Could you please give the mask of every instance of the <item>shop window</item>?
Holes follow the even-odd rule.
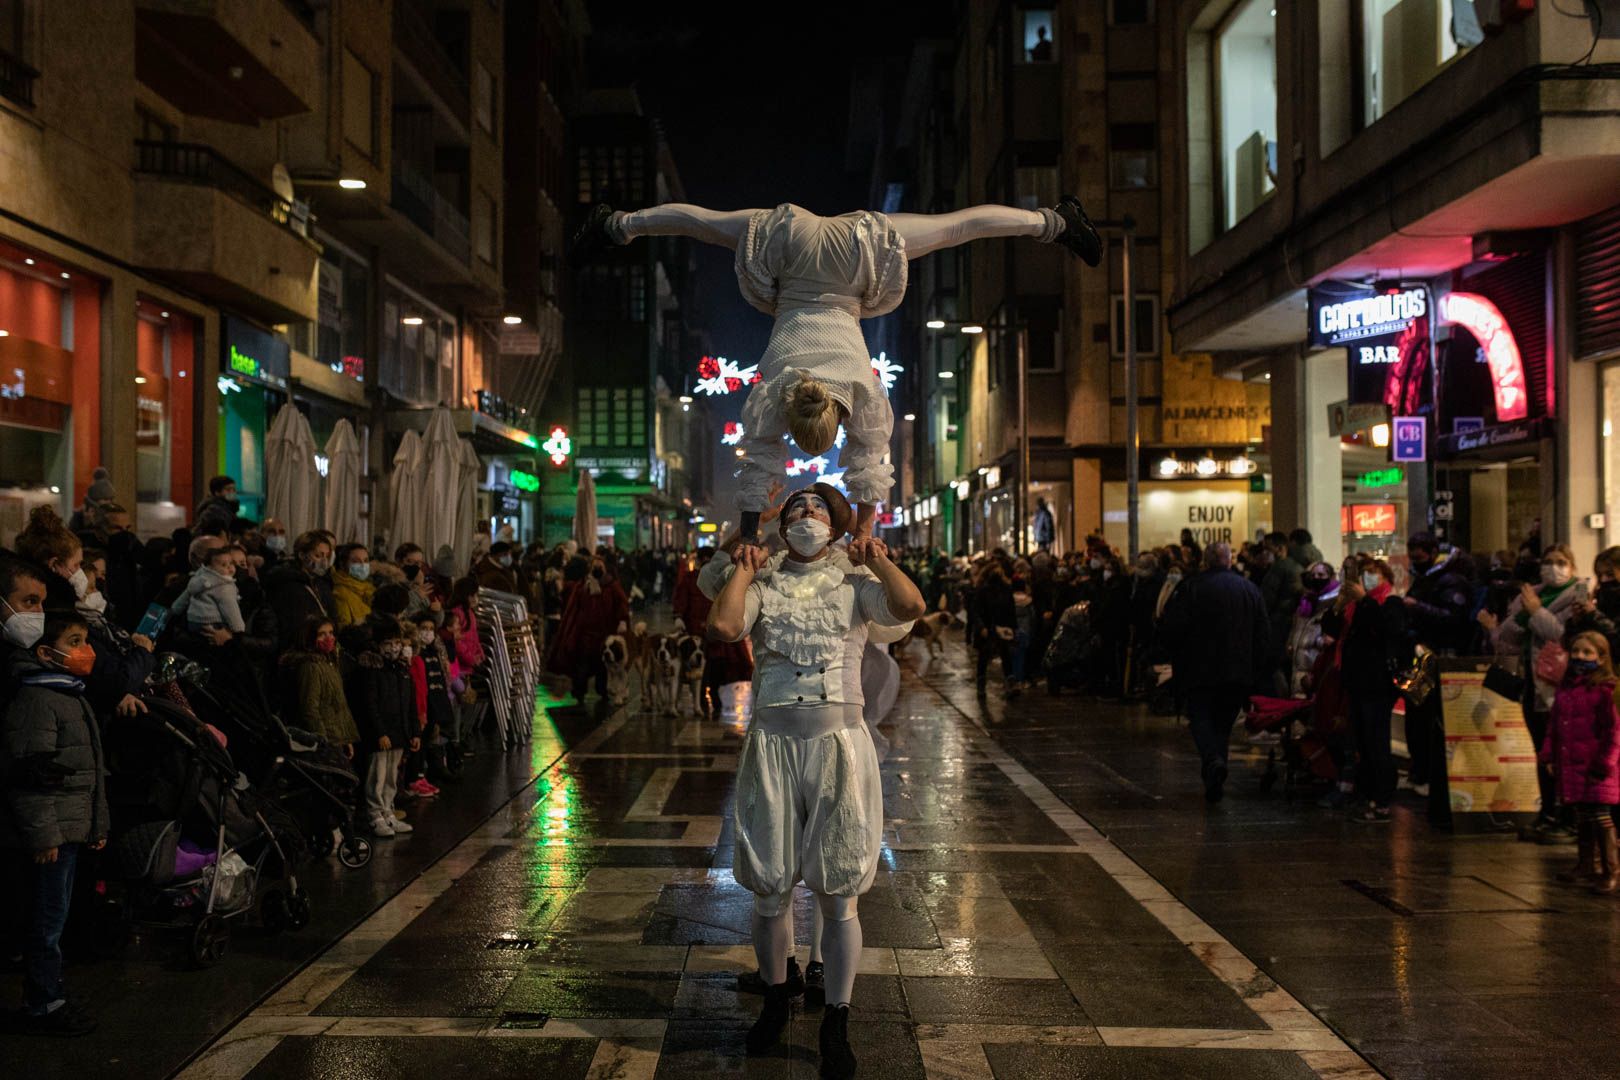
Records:
[[[1033,374],[1046,374],[1062,372],[1064,365],[1062,338],[1062,308],[1054,307],[1034,309],[1028,313],[1026,324],[1026,342],[1028,369]]]
[[[495,235],[497,220],[497,209],[493,198],[486,192],[480,189],[474,196],[472,222],[473,244],[473,252],[484,263],[494,265],[496,261],[496,250]]]
[[[1114,190],[1156,188],[1158,184],[1157,126],[1152,123],[1122,123],[1110,125],[1109,148],[1110,185]]]
[[[1057,164],[1047,165],[1018,165],[1015,170],[1016,205],[1023,209],[1030,210],[1054,206],[1060,197],[1059,170]]]
[[[345,49],[343,55],[342,82],[342,125],[345,141],[370,158],[376,158],[377,98],[376,76],[352,51]]]
[[[158,301],[143,297],[137,300],[136,327],[137,390],[136,457],[136,500],[142,504],[168,504],[188,508],[196,503],[193,470],[193,441],[195,426],[197,348],[200,340],[197,321]]]
[[[1057,60],[1055,33],[1055,11],[1048,9],[1033,9],[1023,11],[1022,46],[1020,55],[1022,62],[1037,64],[1052,63]]]
[[[647,442],[646,419],[646,390],[639,387],[625,388],[582,387],[576,390],[576,423],[579,445],[602,449],[634,449],[644,447]]]
[[[1361,82],[1364,89],[1364,123],[1371,124],[1419,89],[1465,51],[1480,42],[1484,37],[1471,0],[1361,0],[1360,19]]]
[[[474,117],[478,125],[487,133],[493,135],[495,131],[495,110],[496,88],[495,78],[482,63],[475,62],[472,84],[472,98]]]
[[[1159,298],[1155,295],[1139,295],[1135,296],[1136,319],[1135,328],[1135,348],[1138,356],[1158,355],[1161,349]],[[1125,354],[1125,329],[1124,322],[1125,300],[1122,294],[1116,294],[1111,298],[1110,313],[1111,356],[1122,359]]]
[[[1241,0],[1216,33],[1216,105],[1219,136],[1219,161],[1224,209],[1223,222],[1228,229],[1252,213],[1275,190],[1277,167],[1277,109],[1276,8],[1273,0]]]
[[[1110,24],[1114,26],[1143,25],[1151,22],[1153,18],[1153,0],[1110,0],[1109,9]]]

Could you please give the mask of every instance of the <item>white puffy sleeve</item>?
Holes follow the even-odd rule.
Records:
[[[742,413],[745,436],[740,446],[745,452],[735,474],[739,480],[738,508],[743,511],[763,511],[769,507],[769,488],[772,480],[784,476],[788,452],[783,437],[786,431],[780,403],[783,381],[782,376],[753,384]],[[789,370],[782,374],[796,380],[797,372]]]
[[[858,617],[866,622],[885,627],[896,627],[910,624],[906,621],[897,619],[890,610],[886,589],[880,580],[874,576],[860,577],[853,582],[856,594]]]
[[[908,283],[908,264],[904,239],[886,215],[878,212],[865,212],[857,223],[856,236],[860,251],[861,318],[875,318],[893,311],[902,302]]]
[[[876,503],[886,500],[893,483],[894,471],[889,461],[890,441],[893,429],[893,413],[885,391],[868,368],[864,385],[856,384],[851,395],[854,399],[845,427],[847,441],[840,457],[840,464],[844,471],[844,486],[851,500],[858,503]]]

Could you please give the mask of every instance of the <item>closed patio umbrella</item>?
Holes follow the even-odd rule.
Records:
[[[266,460],[267,483],[266,516],[280,519],[294,536],[317,526],[319,515],[319,475],[315,465],[315,445],[307,419],[296,407],[288,404],[278,411],[266,437]]]
[[[456,531],[462,469],[462,440],[457,434],[449,410],[437,407],[431,414],[423,441],[425,460],[425,477],[422,507],[422,532],[414,541],[430,552],[437,552],[441,546],[465,543],[464,536]]]
[[[597,501],[593,477],[589,469],[581,468],[578,475],[578,481],[573,532],[573,537],[579,545],[582,553],[589,554],[594,552],[598,542],[596,535]]]
[[[406,431],[393,458],[393,469],[390,479],[391,525],[389,534],[391,547],[396,547],[403,542],[417,542],[422,530],[423,487],[426,481],[426,459],[422,438],[414,431]]]
[[[346,418],[336,424],[324,450],[328,463],[326,485],[324,526],[335,534],[339,542],[364,542],[359,518],[362,463],[360,447],[353,427]]]
[[[476,522],[478,480],[484,466],[469,440],[460,440],[461,455],[458,480],[454,537],[450,542],[455,554],[459,573],[467,573],[471,564],[471,544]]]

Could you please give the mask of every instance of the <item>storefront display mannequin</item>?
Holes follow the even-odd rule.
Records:
[[[883,807],[876,752],[862,720],[860,661],[871,623],[893,627],[924,614],[925,602],[908,577],[889,559],[883,543],[865,538],[851,543],[847,562],[872,574],[851,573],[831,551],[835,502],[813,488],[789,495],[777,527],[789,550],[766,560],[758,546],[739,546],[734,569],[710,612],[709,635],[732,642],[750,634],[755,651],[754,716],[738,760],[734,878],[756,896],[752,930],[759,967],[768,985],[761,1015],[746,1039],[750,1054],[763,1054],[780,1040],[797,988],[788,981],[788,961],[793,945],[791,895],[799,879],[809,886],[825,919],[826,1006],[821,1029],[822,1077],[854,1076],[855,1062],[847,1037],[850,998],[862,945],[856,902],[873,884],[881,843]]]
[[[1061,245],[1093,267],[1101,260],[1102,242],[1076,197],[1066,195],[1054,207],[1028,210],[990,204],[944,214],[886,214],[865,210],[824,218],[795,205],[725,212],[675,202],[626,214],[598,204],[573,239],[572,256],[577,264],[612,244],[624,245],[641,236],[683,236],[735,250],[735,271],[745,300],[776,320],[741,418],[744,431],[739,504],[744,538],[756,539],[770,481],[785,475],[787,434],[805,454],[820,455],[833,445],[840,425],[848,438],[841,454],[845,486],[860,508],[852,531],[857,541],[870,535],[877,503],[886,498],[894,476],[887,459],[894,418],[882,383],[874,378],[859,319],[882,316],[898,306],[906,291],[909,260],[975,240],[1024,236]]]

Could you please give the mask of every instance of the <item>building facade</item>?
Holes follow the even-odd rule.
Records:
[[[1277,523],[1310,527],[1325,552],[1370,551],[1404,563],[1405,536],[1427,528],[1470,550],[1487,553],[1557,540],[1571,543],[1581,564],[1620,536],[1607,516],[1616,345],[1607,297],[1616,289],[1617,139],[1611,113],[1620,94],[1610,66],[1620,51],[1585,7],[1430,0],[1316,3],[1185,3],[1177,6],[1173,42],[1185,79],[1177,102],[1186,176],[1183,286],[1170,311],[1177,347],[1211,355],[1218,369],[1268,378],[1272,396],[1271,458]]]
[[[561,346],[560,310],[543,302],[539,256],[561,244],[558,221],[507,237],[505,154],[508,33],[577,57],[583,18],[571,5],[442,4],[431,0],[338,0],[318,5],[276,0],[211,3],[147,0],[95,6],[19,1],[0,12],[0,184],[0,372],[0,543],[9,542],[33,503],[77,504],[100,463],[146,536],[187,522],[210,474],[235,476],[246,516],[261,514],[267,489],[264,438],[277,410],[291,403],[307,415],[319,447],[340,418],[353,422],[365,446],[364,539],[390,532],[384,476],[399,438],[435,405],[448,405],[482,457],[481,515],[526,524],[510,470],[533,471],[538,442],[527,428]],[[559,110],[536,120],[553,147],[565,144]],[[508,308],[509,243],[522,255]],[[543,137],[514,123],[526,154]],[[521,191],[527,211],[542,203],[538,184]],[[525,326],[533,335],[502,341]]]

